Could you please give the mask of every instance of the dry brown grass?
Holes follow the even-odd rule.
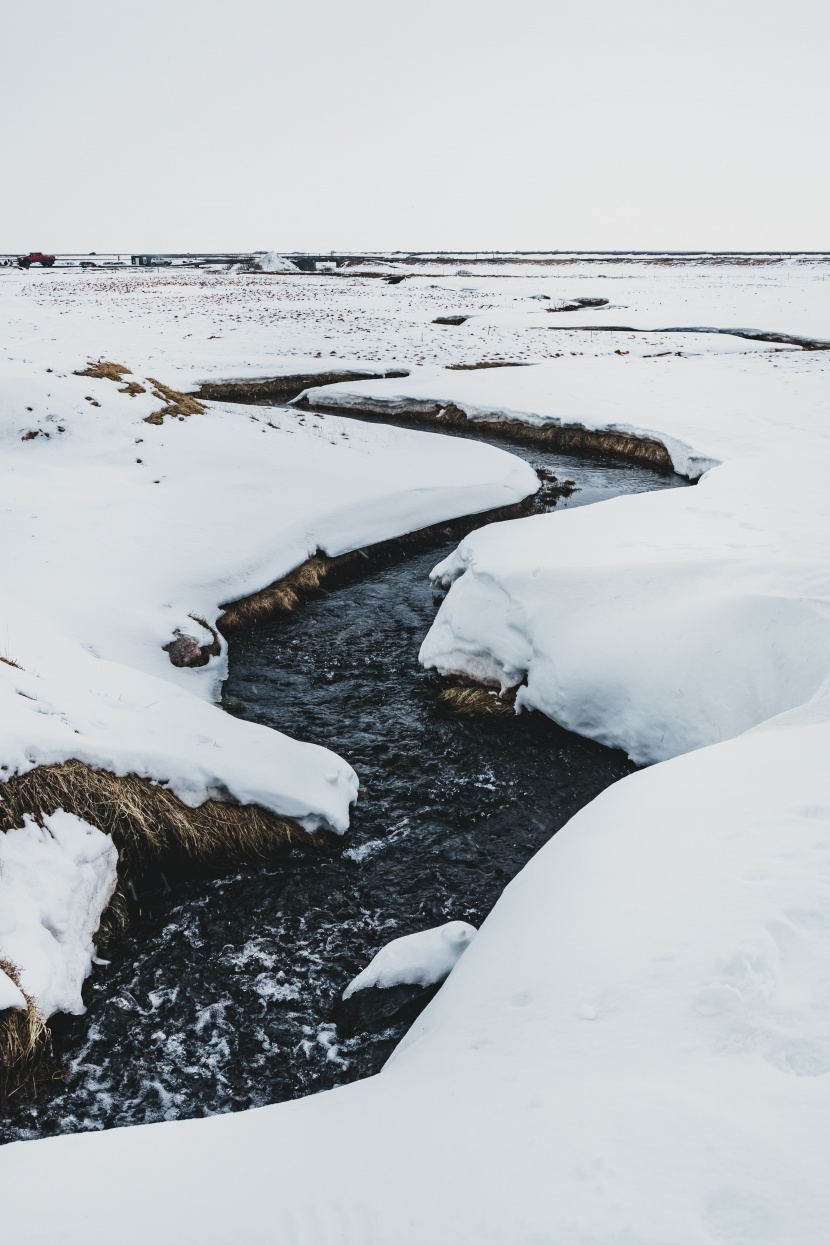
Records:
[[[290,613],[312,594],[319,590],[335,569],[353,563],[358,554],[354,553],[332,558],[319,552],[293,571],[264,589],[238,601],[225,605],[220,620],[221,631],[254,625],[276,615]]]
[[[127,384],[118,390],[119,393],[126,394],[132,397],[137,395],[146,393],[145,387],[134,381],[125,383]]]
[[[330,582],[347,576],[354,568],[368,565],[374,556],[382,557],[411,546],[426,544],[438,537],[462,536],[474,528],[511,518],[523,517],[535,512],[535,494],[521,502],[472,516],[467,516],[429,527],[369,546],[367,550],[356,550],[333,558],[319,551],[294,570],[265,588],[244,598],[223,604],[218,626],[222,633],[262,623],[273,617],[290,613]]]
[[[22,671],[22,667],[15,661],[5,656],[0,655],[0,660],[5,664],[15,668]]]
[[[495,689],[475,684],[460,683],[442,687],[438,694],[439,702],[456,715],[464,717],[509,717],[513,719],[516,715],[513,699],[501,697]]]
[[[339,368],[321,372],[307,372],[248,381],[232,380],[204,382],[194,396],[200,399],[241,403],[256,403],[266,398],[276,401],[288,402],[307,388],[357,380],[368,380],[388,378],[404,378],[410,373],[406,370],[388,369],[375,371]]]
[[[99,954],[107,951],[110,946],[124,940],[128,934],[131,922],[131,913],[125,890],[125,882],[119,878],[116,888],[101,918],[100,924],[95,936],[95,944]]]
[[[402,418],[424,426],[440,425],[464,428],[510,441],[536,445],[558,452],[593,458],[607,458],[636,462],[664,476],[673,472],[672,460],[666,447],[655,439],[612,431],[591,430],[577,425],[529,425],[493,410],[490,419],[470,421],[466,413],[453,403],[444,406],[414,400],[410,408],[397,403],[393,412],[382,403],[366,399],[361,405],[349,407],[349,416],[387,419]],[[306,405],[309,410],[342,414],[339,409],[318,402]]]
[[[508,361],[494,360],[492,361],[483,361],[475,363],[463,363],[447,365],[447,370],[482,370],[494,368],[509,367],[518,367],[529,366],[525,361]]]
[[[19,826],[25,813],[37,818],[63,808],[111,835],[118,849],[120,873],[131,873],[166,857],[195,867],[233,861],[273,859],[293,844],[322,846],[327,840],[323,835],[310,835],[297,824],[257,806],[210,799],[194,809],[184,804],[167,788],[133,774],[121,777],[73,759],[54,765],[39,767],[4,782],[0,807],[0,831]]]
[[[168,866],[187,873],[235,862],[274,860],[293,846],[322,849],[330,847],[331,839],[325,833],[310,834],[295,823],[257,806],[210,800],[195,809],[185,805],[168,789],[134,775],[123,777],[89,767],[76,759],[38,768],[4,782],[0,804],[0,832],[20,825],[26,813],[38,820],[61,807],[111,835],[119,851],[119,882],[100,923],[95,941],[100,949],[124,937],[129,927],[130,913],[125,891],[131,877],[164,860]],[[25,1011],[0,1011],[0,1104],[14,1093],[35,1093],[47,1082],[58,1078],[50,1030],[31,999]],[[3,969],[19,984],[17,970],[0,960]]]
[[[132,375],[131,370],[123,365],[99,359],[98,363],[90,364],[85,370],[75,371],[75,375],[101,379],[107,379],[119,383],[125,375]]]
[[[52,1036],[48,1027],[38,1011],[33,1000],[27,996],[26,1010],[8,1009],[0,1012],[0,1106],[15,1094],[26,1093],[35,1094],[44,1083],[56,1077]],[[0,967],[20,988],[20,977],[16,966],[0,958]]]
[[[192,395],[178,391],[149,376],[148,381],[155,387],[152,392],[154,397],[166,403],[166,405],[146,418],[144,422],[158,425],[162,424],[165,416],[184,418],[194,414],[204,413],[206,407]]]

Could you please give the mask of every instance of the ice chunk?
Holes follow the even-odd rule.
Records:
[[[388,988],[403,984],[415,984],[427,986],[441,982],[448,976],[477,931],[474,926],[462,921],[453,921],[444,925],[395,939],[382,948],[363,971],[348,985],[343,995],[344,1000],[358,991],[372,987]]]

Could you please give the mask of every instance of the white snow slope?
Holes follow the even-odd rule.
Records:
[[[273,1243],[300,1245],[482,1245],[825,1245],[830,1206],[826,1166],[830,1143],[830,1035],[828,1028],[830,873],[829,725],[822,720],[781,722],[635,775],[608,790],[573,819],[510,885],[442,988],[380,1076],[332,1092],[248,1113],[11,1145],[0,1154],[3,1187],[15,1191],[49,1186],[35,1216],[24,1198],[7,1198],[3,1239],[13,1242],[107,1241],[117,1220],[121,1241]],[[135,1198],[137,1173],[149,1196]]]
[[[820,355],[792,354],[792,398],[764,406],[756,423],[690,407],[679,422],[686,358],[677,359],[672,407],[649,410],[649,426],[683,442],[691,454],[723,461],[694,490],[647,495],[501,526],[467,539],[441,572],[455,579],[424,649],[426,657],[508,682],[527,674],[523,697],[580,730],[618,742],[639,756],[677,756],[616,784],[572,819],[516,878],[381,1075],[330,1093],[244,1114],[7,1146],[0,1155],[4,1241],[104,1243],[116,1227],[122,1240],[350,1245],[825,1245],[830,1216],[830,780],[830,687],[827,678],[826,482],[829,463],[821,400],[805,395],[825,366]],[[707,320],[821,335],[824,272],[814,269],[665,271],[645,268],[609,279],[642,323],[667,324],[662,312],[684,291]],[[639,367],[645,350],[609,335],[596,347],[575,334],[587,387],[601,355],[628,348],[612,365]],[[590,294],[597,270],[576,269],[566,275]],[[492,352],[517,341],[515,330],[495,326]],[[763,315],[745,315],[753,283]],[[568,290],[559,270],[547,288],[558,297]],[[634,407],[612,413],[638,427]],[[712,338],[707,354],[721,356],[723,339]],[[136,1173],[150,1196],[135,1198]]]

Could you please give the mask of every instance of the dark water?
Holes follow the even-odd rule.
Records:
[[[381,946],[392,938],[456,918],[480,924],[506,884],[546,840],[585,803],[632,768],[623,755],[560,730],[537,714],[512,719],[462,720],[443,711],[436,698],[437,681],[417,666],[417,651],[436,611],[428,571],[457,543],[453,540],[367,563],[364,576],[314,600],[289,620],[263,626],[232,639],[226,701],[229,711],[331,747],[354,764],[363,786],[344,853],[322,858],[298,853],[279,865],[240,871],[219,879],[178,884],[167,894],[148,894],[130,940],[113,951],[110,967],[97,967],[87,986],[88,1014],[59,1021],[56,1040],[68,1074],[61,1090],[15,1105],[0,1123],[0,1141],[237,1110],[307,1094],[378,1071],[406,1028],[342,1040],[330,1020],[332,1001]],[[675,484],[636,467],[582,463],[519,446],[516,452],[581,487],[563,506]]]

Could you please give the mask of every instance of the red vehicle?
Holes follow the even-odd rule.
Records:
[[[27,255],[19,257],[17,263],[20,268],[28,268],[33,264],[39,264],[44,267],[50,267],[54,265],[56,259],[55,255],[50,255],[39,252],[33,252]]]

